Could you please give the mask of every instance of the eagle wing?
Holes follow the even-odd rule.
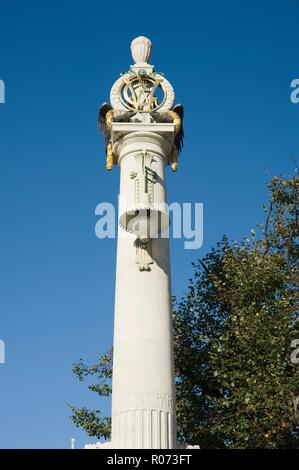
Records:
[[[110,131],[107,125],[106,120],[106,116],[108,112],[109,111],[113,109],[111,105],[108,103],[104,102],[101,106],[99,110],[98,118],[98,122],[99,128],[104,137],[106,145],[110,138]]]
[[[178,104],[173,107],[173,111],[178,114],[181,120],[181,124],[179,132],[176,134],[175,139],[175,145],[178,151],[178,153],[180,153],[183,147],[184,141],[184,133],[183,124],[184,112],[184,108],[182,104]]]

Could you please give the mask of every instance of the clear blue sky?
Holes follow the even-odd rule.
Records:
[[[150,36],[154,48],[152,61],[158,70],[164,72],[175,88],[178,102],[185,104],[185,144],[178,173],[168,172],[169,201],[196,201],[204,203],[204,247],[197,251],[185,251],[181,239],[171,242],[173,291],[178,295],[182,293],[192,272],[190,261],[201,256],[225,234],[234,239],[241,239],[263,216],[262,205],[266,200],[265,184],[272,175],[292,172],[291,157],[299,158],[298,126],[299,122],[299,105],[290,104],[290,80],[299,77],[299,5],[297,0],[203,1],[130,3],[118,1],[105,2],[88,0],[0,0],[0,77],[6,84],[6,103],[0,106],[0,254],[1,277],[0,290],[0,336],[6,343],[7,364],[0,366],[0,447],[69,447],[70,437],[76,437],[78,446],[94,441],[72,425],[66,404],[100,406],[109,413],[110,404],[101,404],[71,374],[72,363],[81,357],[90,362],[112,344],[116,241],[96,239],[94,232],[96,204],[103,201],[117,202],[119,169],[106,173],[102,138],[97,131],[97,115],[99,104],[108,99],[110,89],[120,72],[128,69],[131,62],[129,47],[131,40],[138,35]]]

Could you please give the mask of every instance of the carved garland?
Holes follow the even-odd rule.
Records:
[[[128,73],[120,77],[114,84],[111,90],[110,95],[110,99],[112,106],[115,110],[126,111],[131,108],[125,106],[121,98],[121,94],[122,90],[126,84],[124,83],[132,78],[132,74]],[[169,81],[160,74],[155,74],[155,78],[160,79],[161,86],[162,90],[165,95],[165,98],[161,106],[156,108],[159,112],[163,112],[167,111],[172,108],[175,98],[174,90]]]

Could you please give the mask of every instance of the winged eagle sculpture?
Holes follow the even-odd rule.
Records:
[[[111,141],[111,130],[112,122],[130,122],[138,112],[137,110],[114,110],[110,103],[104,102],[99,109],[98,120],[99,128],[104,137],[105,149],[107,157],[106,166],[107,170],[111,170],[113,166],[113,151]],[[177,104],[170,109],[162,112],[156,110],[150,113],[153,120],[153,122],[170,122],[174,123],[176,132],[170,162],[173,171],[176,171],[178,162],[178,155],[182,150],[184,142],[184,131],[183,126],[184,110],[183,105]]]

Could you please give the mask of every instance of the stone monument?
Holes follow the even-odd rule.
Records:
[[[142,36],[132,40],[131,49],[134,63],[127,72],[122,74],[112,87],[110,95],[110,104],[104,103],[99,110],[99,126],[104,137],[107,158],[106,167],[109,171],[117,164],[120,168],[120,185],[116,279],[112,389],[112,441],[94,447],[107,447],[115,449],[172,449],[177,447],[176,434],[174,367],[169,247],[168,233],[169,219],[166,201],[166,166],[170,166],[173,171],[177,170],[178,158],[183,142],[183,132],[182,127],[183,109],[181,105],[174,106],[174,91],[168,80],[149,63],[152,45],[150,40]]]

